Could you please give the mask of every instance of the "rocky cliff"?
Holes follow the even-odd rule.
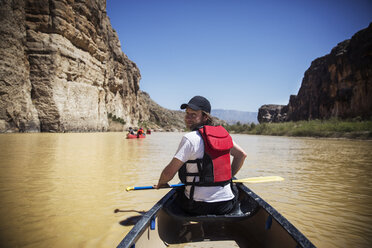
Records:
[[[312,62],[310,67],[305,73],[301,86],[297,95],[290,96],[289,104],[285,106],[278,105],[278,108],[269,110],[265,105],[260,108],[258,118],[260,122],[294,121],[316,119],[328,119],[334,117],[343,119],[359,117],[367,119],[372,117],[372,22],[368,28],[362,30],[356,33],[350,40],[346,40],[338,44],[329,54],[317,59]],[[274,118],[269,118],[269,111],[279,113],[282,118],[275,118],[275,115],[270,115]]]
[[[152,100],[149,95],[145,92],[140,91],[140,99],[139,103],[143,111],[141,114],[140,122],[156,130],[156,129],[166,131],[180,131],[186,128],[184,121],[184,111],[175,111],[166,109],[162,107]]]
[[[139,83],[141,75],[135,63],[129,60],[122,51],[117,34],[112,28],[106,12],[106,0],[88,0],[84,1],[64,0],[10,0],[0,2],[0,132],[21,132],[44,131],[55,132],[78,131],[104,131],[109,130],[109,114],[119,117],[128,125],[133,125],[146,116],[141,116],[142,111],[139,98]]]

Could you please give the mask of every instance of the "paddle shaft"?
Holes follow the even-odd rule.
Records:
[[[127,191],[134,190],[140,190],[155,189],[154,186],[139,186],[135,187],[129,187],[125,190]],[[163,187],[166,188],[174,188],[179,187],[185,185],[181,183],[182,184],[178,184],[168,185],[171,187]]]
[[[266,177],[254,177],[250,178],[238,179],[232,180],[233,182],[238,183],[260,183],[264,182],[281,181],[285,179],[279,176],[268,176]],[[137,190],[141,190],[154,189],[154,186],[140,186],[136,187],[128,187],[127,186],[126,191]],[[183,186],[184,184],[180,183],[182,184],[177,184],[169,185],[169,187],[163,187],[166,188],[175,188]]]

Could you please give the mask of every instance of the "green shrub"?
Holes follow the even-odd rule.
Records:
[[[327,120],[318,120],[304,121],[292,122],[276,123],[248,124],[244,124],[238,123],[234,125],[227,125],[226,129],[231,132],[252,134],[269,135],[275,135],[317,137],[336,137],[359,138],[372,138],[372,121],[360,121],[360,119],[356,118],[352,120],[339,120],[334,118]]]
[[[116,115],[111,114],[113,113],[108,113],[108,118],[112,120],[113,121],[118,122],[124,125],[127,123],[125,122],[124,119],[121,118],[116,116]]]

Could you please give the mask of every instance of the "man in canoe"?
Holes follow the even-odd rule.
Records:
[[[225,214],[231,211],[234,207],[237,201],[237,194],[233,188],[231,180],[234,175],[239,171],[247,155],[232,139],[226,130],[221,126],[213,126],[212,116],[210,116],[211,106],[209,101],[205,98],[201,96],[195,96],[187,103],[181,105],[181,109],[186,109],[185,116],[185,123],[188,129],[193,130],[184,135],[180,143],[177,151],[175,155],[168,165],[164,168],[161,174],[157,185],[153,186],[157,189],[168,186],[168,182],[178,173],[181,180],[185,185],[183,192],[179,192],[178,196],[178,200],[184,211],[197,215],[214,214]],[[230,155],[234,156],[231,164],[230,162]]]
[[[138,137],[144,134],[144,131],[142,127],[141,126],[137,132],[137,137]]]

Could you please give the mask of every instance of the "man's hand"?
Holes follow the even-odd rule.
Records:
[[[166,184],[161,184],[153,185],[154,189],[166,188],[170,188],[170,186],[167,182]]]

